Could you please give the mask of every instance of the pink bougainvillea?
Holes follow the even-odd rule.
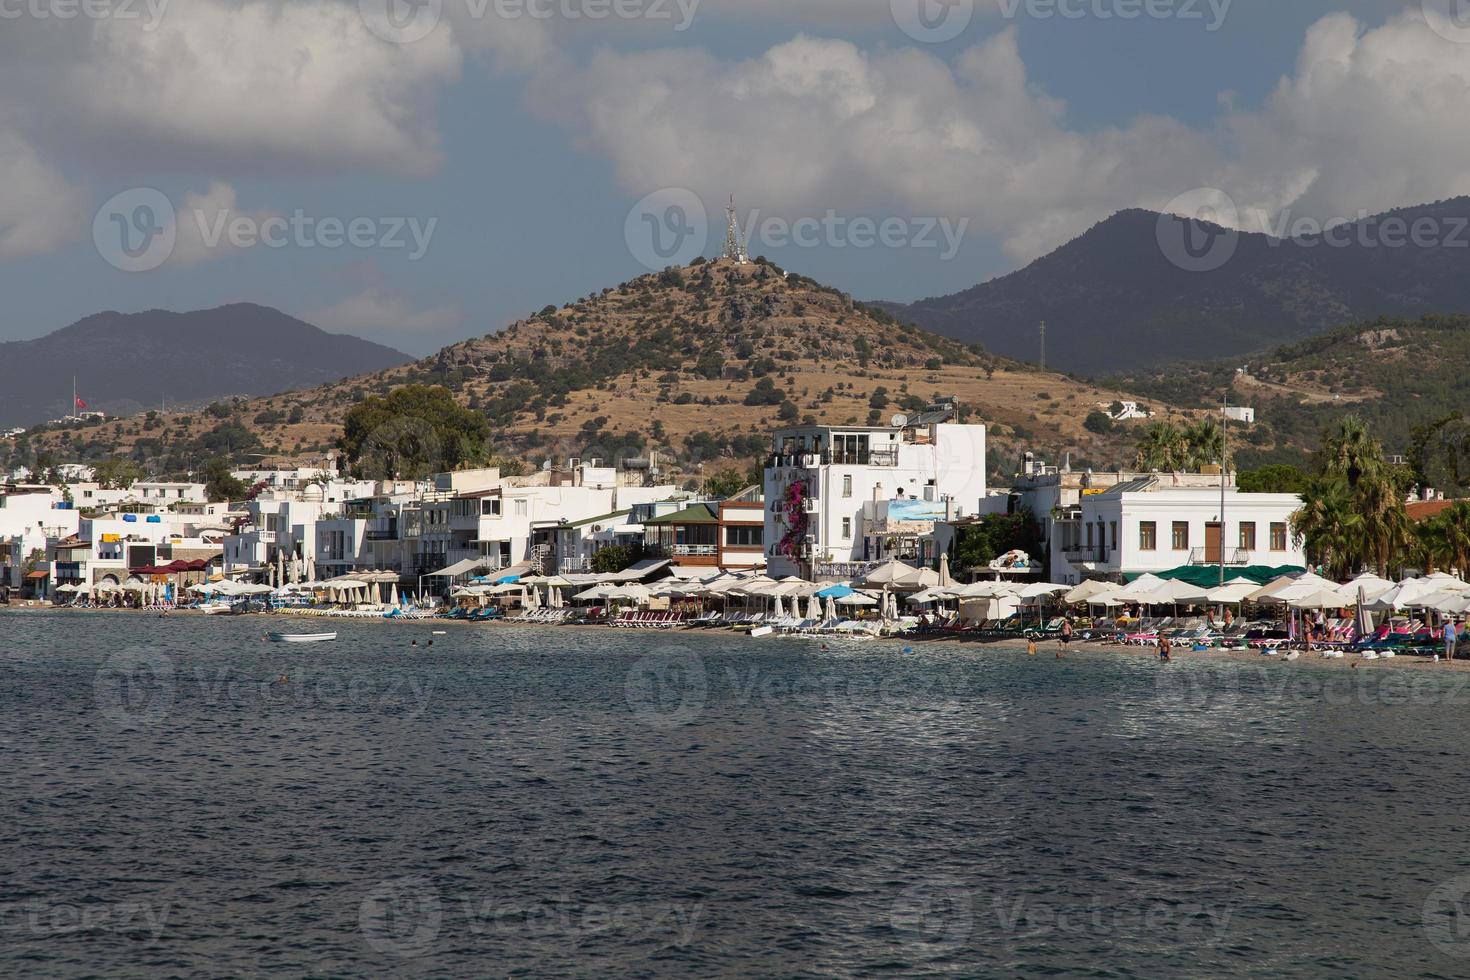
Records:
[[[806,480],[798,479],[789,484],[784,492],[784,512],[787,529],[779,544],[780,553],[789,559],[797,554],[808,530],[808,518],[805,507],[807,496]]]

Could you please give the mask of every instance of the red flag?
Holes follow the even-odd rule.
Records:
[[[87,409],[87,403],[83,399],[79,397],[75,397],[75,407],[78,409]]]

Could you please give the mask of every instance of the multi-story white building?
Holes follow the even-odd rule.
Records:
[[[48,543],[75,534],[79,525],[79,515],[54,488],[31,486],[12,488],[11,492],[0,493],[0,586],[14,590],[31,589],[39,592],[44,591],[44,579],[48,578],[46,552]],[[26,581],[26,574],[37,574],[37,579]]]
[[[1186,565],[1225,566],[1227,578],[1231,567],[1255,566],[1305,566],[1306,560],[1300,545],[1291,539],[1289,519],[1302,503],[1295,494],[1241,493],[1232,486],[1226,489],[1222,516],[1220,489],[1170,486],[1163,477],[1149,476],[1121,483],[1081,497],[1076,521],[1067,523],[1059,546],[1065,563],[1060,578],[1054,566],[1052,580],[1073,583],[1085,577],[1101,577],[1163,571]]]
[[[891,427],[808,426],[776,431],[772,454],[765,472],[765,551],[770,575],[845,578],[860,574],[876,560],[872,538],[864,534],[865,509],[870,502],[923,501],[952,508],[953,514],[975,513],[986,494],[986,426],[959,424],[957,406],[950,404],[912,419],[897,418]]]

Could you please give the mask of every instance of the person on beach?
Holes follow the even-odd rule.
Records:
[[[1037,655],[1037,644],[1034,636],[1028,636],[1027,641],[1027,649],[1029,658]]]
[[[1064,649],[1071,641],[1073,630],[1070,618],[1065,618],[1062,625],[1059,640],[1060,647]]]
[[[1458,633],[1456,622],[1452,620],[1447,620],[1444,627],[1443,634],[1443,638],[1445,653],[1445,660],[1452,661],[1455,657],[1455,653]]]
[[[1157,646],[1159,658],[1161,662],[1169,662],[1171,659],[1171,642],[1166,635],[1161,634],[1158,638]]]

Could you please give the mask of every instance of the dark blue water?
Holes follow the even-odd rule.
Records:
[[[1463,976],[1470,972],[1470,857],[1466,686],[1461,675],[1138,660],[962,647],[757,641],[722,635],[457,627],[436,638],[427,626],[340,623],[339,643],[297,648],[260,642],[263,619],[0,614],[0,747],[5,751],[0,856],[0,968],[6,975],[321,974],[664,976],[914,974],[1148,976]]]

